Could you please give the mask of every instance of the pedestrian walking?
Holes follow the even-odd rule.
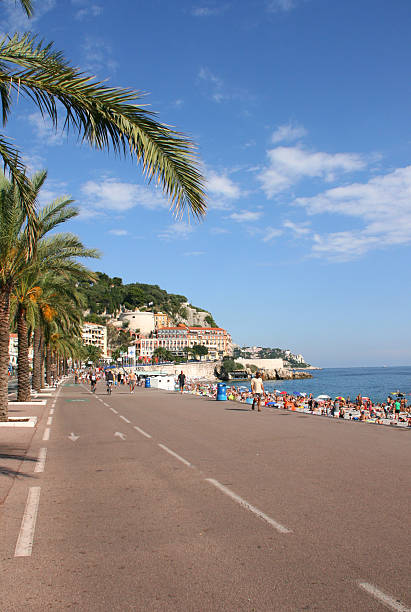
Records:
[[[265,392],[264,387],[263,381],[260,373],[256,371],[255,377],[251,381],[251,390],[253,394],[253,397],[252,410],[256,409],[254,408],[257,403],[257,410],[261,412],[261,398]]]
[[[178,381],[180,393],[183,393],[185,384],[186,377],[183,371],[182,370],[178,376]]]

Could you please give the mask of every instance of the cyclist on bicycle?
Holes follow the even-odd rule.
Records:
[[[110,394],[111,394],[112,390],[112,387],[114,383],[114,378],[113,374],[111,370],[107,370],[109,371],[106,371],[106,375],[107,393]]]
[[[93,393],[95,392],[97,380],[96,374],[93,370],[93,372],[91,372],[89,376],[91,385],[91,390]]]

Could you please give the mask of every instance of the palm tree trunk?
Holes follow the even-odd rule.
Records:
[[[41,388],[44,388],[45,384],[45,355],[44,336],[41,330],[41,343],[40,347],[41,357],[41,375],[40,373],[41,381]]]
[[[51,349],[50,344],[47,344],[45,348],[46,356],[45,354],[46,374],[46,381],[47,385],[51,385],[51,366],[52,360]]]
[[[0,421],[8,421],[8,377],[9,355],[10,312],[10,295],[11,289],[9,286],[1,287],[0,294]]]
[[[26,309],[20,305],[18,306],[17,321],[18,345],[18,357],[17,361],[18,367],[18,384],[17,401],[28,401],[31,395],[30,388],[30,372],[28,354],[28,334],[26,316]]]
[[[39,392],[41,388],[41,357],[42,359],[41,350],[41,331],[40,327],[35,327],[33,335],[33,365],[32,386],[35,391]]]

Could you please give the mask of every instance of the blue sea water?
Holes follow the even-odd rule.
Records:
[[[321,394],[327,394],[334,398],[339,396],[355,398],[359,393],[363,396],[368,396],[375,402],[385,401],[388,395],[398,390],[406,394],[408,401],[411,401],[411,366],[402,367],[366,367],[344,368],[327,368],[311,371],[313,378],[287,381],[265,381],[266,392],[276,389],[290,393],[301,392],[312,393],[314,397]],[[247,385],[243,382],[237,382],[235,386]]]

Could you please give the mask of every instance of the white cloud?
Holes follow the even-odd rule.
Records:
[[[268,242],[275,238],[280,237],[283,233],[283,231],[277,228],[269,227],[267,227],[264,231],[263,243],[264,242]]]
[[[191,15],[195,17],[204,17],[217,16],[225,12],[229,7],[228,3],[217,7],[203,6],[194,7],[191,11]]]
[[[95,4],[93,4],[85,8],[79,9],[75,14],[75,18],[80,21],[88,17],[92,17],[90,18],[96,17],[102,14],[103,10],[102,6]]]
[[[203,251],[193,251],[189,252],[186,252],[185,251],[184,256],[191,257],[196,257],[200,256],[205,255],[205,252]]]
[[[1,10],[2,12],[1,37],[6,33],[10,34],[16,32],[25,32],[33,29],[33,25],[39,21],[43,16],[54,8],[56,3],[55,0],[41,0],[33,3],[34,13],[32,17],[28,19],[25,12],[20,8],[19,3],[14,0],[3,0],[1,3],[2,7]]]
[[[284,227],[290,230],[295,234],[298,236],[303,236],[312,233],[312,230],[307,226],[309,225],[307,222],[298,224],[288,220],[283,223],[283,227]]]
[[[108,233],[115,236],[125,236],[129,234],[129,233],[127,230],[123,229],[111,229],[113,230],[109,230]]]
[[[263,213],[262,212],[242,210],[242,211],[234,213],[233,213],[228,217],[231,219],[237,222],[253,222],[259,220]]]
[[[218,174],[212,171],[206,174],[206,189],[212,196],[217,197],[221,197],[226,198],[231,200],[238,199],[241,195],[241,191],[238,185],[237,185],[225,174]]]
[[[64,134],[54,128],[52,122],[49,117],[45,116],[44,119],[40,112],[35,112],[27,116],[28,121],[33,128],[38,139],[44,144],[51,146],[59,146],[63,144],[64,138]]]
[[[198,76],[199,81],[203,83],[206,86],[208,94],[213,101],[217,103],[220,103],[225,101],[234,100],[248,101],[253,99],[253,97],[250,93],[243,89],[235,88],[228,88],[222,79],[206,67],[202,67],[199,71]]]
[[[158,238],[166,240],[175,240],[186,239],[192,234],[194,230],[193,226],[185,222],[178,222],[173,224],[172,224],[167,228],[163,229],[157,236]]]
[[[118,211],[123,211],[128,210],[136,206],[142,206],[149,209],[165,208],[168,205],[162,193],[151,188],[131,183],[122,182],[116,179],[110,178],[104,178],[99,181],[88,181],[81,186],[81,191],[85,199],[85,204],[94,209],[104,209]]]
[[[320,256],[326,255],[334,259],[346,260],[354,258],[374,249],[400,245],[411,244],[411,166],[397,169],[390,173],[373,177],[366,183],[354,183],[346,186],[330,189],[314,197],[296,199],[295,204],[305,208],[310,215],[321,214],[336,214],[356,218],[364,223],[364,227],[360,229],[347,230],[314,235],[313,254]]]
[[[267,8],[269,12],[278,12],[282,11],[286,12],[291,10],[296,7],[296,1],[294,0],[269,0],[267,4]]]
[[[292,142],[301,138],[307,135],[307,130],[303,126],[289,122],[288,124],[284,124],[277,127],[272,136],[272,141],[275,145],[280,142]]]
[[[220,227],[214,227],[210,228],[210,234],[220,235],[227,234],[231,233],[228,229]]]
[[[82,50],[84,55],[85,61],[84,65],[82,66],[84,70],[95,73],[103,72],[107,75],[107,71],[114,74],[118,67],[118,62],[113,59],[112,54],[112,49],[105,39],[101,39],[92,37],[87,37],[82,44]]]
[[[366,166],[366,162],[358,154],[350,153],[341,153],[331,154],[324,152],[313,152],[306,150],[299,146],[289,147],[280,146],[266,152],[270,163],[257,176],[262,185],[262,189],[269,198],[289,188],[305,177],[310,178],[319,178],[328,182],[334,180],[337,175],[360,170]]]

